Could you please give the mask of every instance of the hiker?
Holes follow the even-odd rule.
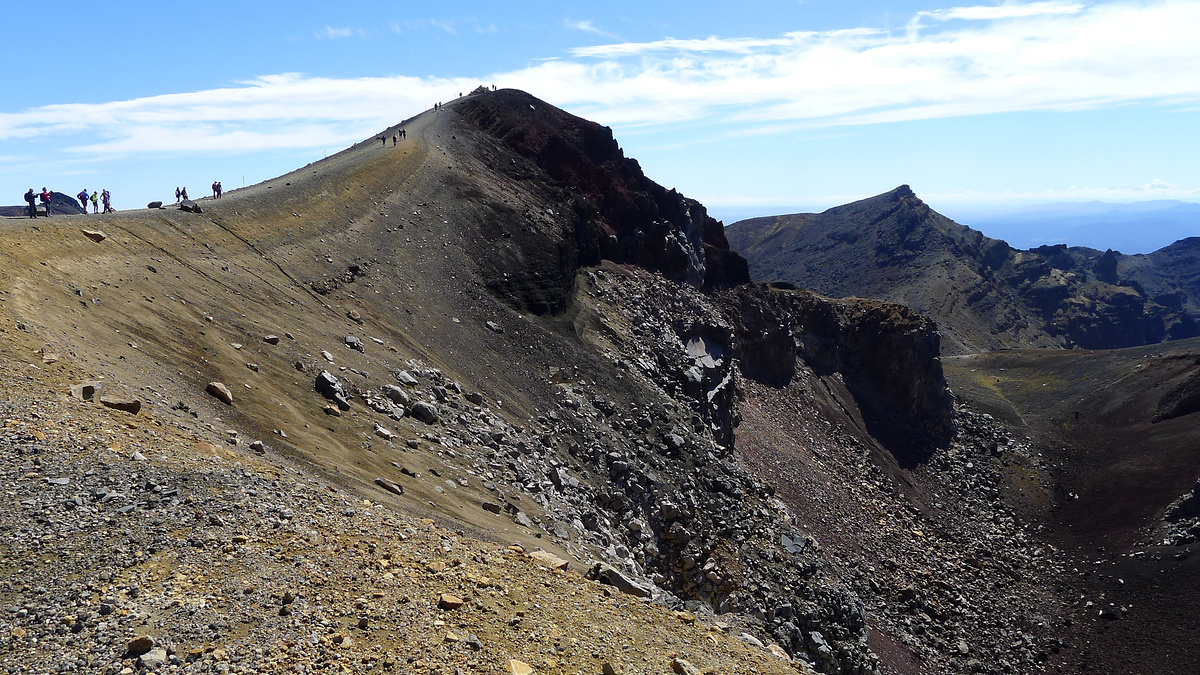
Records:
[[[223,187],[222,183],[219,181],[216,183],[217,187],[217,197],[220,198],[223,196]]]
[[[383,147],[386,147],[386,136],[380,136],[379,139],[380,140]]]
[[[214,200],[217,196],[217,183],[215,180],[211,185],[211,189]]]
[[[186,187],[183,187],[181,191],[181,200],[187,200],[189,199]]]
[[[394,133],[392,137],[393,145],[393,147],[396,147],[398,140],[398,135]]]
[[[406,137],[406,130],[402,129],[399,130],[399,135],[402,140],[407,138]]]
[[[176,201],[177,205],[181,200],[181,191],[179,187],[176,187],[175,191]]]
[[[87,204],[88,206],[89,195],[88,191],[84,189],[76,196],[82,206],[84,214],[86,214]]]
[[[28,217],[37,219],[36,202],[36,195],[31,187],[24,196],[24,198],[28,205]]]
[[[99,205],[100,195],[98,191],[93,191],[90,198],[93,208],[93,214],[99,213]],[[86,214],[86,202],[83,208]]]
[[[54,192],[48,191],[44,186],[39,197],[41,202],[45,205],[46,210],[45,214],[46,218],[51,216],[51,200]]]
[[[104,189],[101,194],[101,199],[103,203],[104,209],[104,213],[108,213],[113,212],[111,205],[111,196],[108,190]]]

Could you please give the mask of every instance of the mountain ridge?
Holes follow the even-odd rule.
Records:
[[[1151,254],[1129,256],[1082,247],[1044,246],[1023,252],[934,212],[905,185],[892,191],[817,214],[799,214],[752,219],[732,224],[726,230],[732,246],[750,260],[752,274],[761,279],[784,281],[834,297],[859,296],[901,302],[935,318],[944,334],[947,353],[968,353],[1004,347],[1064,347],[1105,348],[1145,344],[1197,335],[1200,291],[1193,276],[1183,271],[1193,256],[1189,244],[1173,245]]]

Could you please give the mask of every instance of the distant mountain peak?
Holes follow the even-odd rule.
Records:
[[[1020,346],[1106,348],[1146,344],[1200,335],[1200,283],[1193,271],[1200,239],[1182,240],[1151,255],[1120,256],[1095,249],[1058,245],[1020,251],[940,215],[921,200],[906,184],[888,192],[814,214],[794,214],[736,222],[726,230],[731,246],[749,260],[753,276],[763,281],[783,281],[833,297],[857,296],[903,303],[938,320],[947,353],[964,353]]]

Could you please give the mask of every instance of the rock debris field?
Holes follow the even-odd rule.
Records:
[[[655,605],[561,569],[566,563],[549,554],[469,537],[432,521],[393,512],[288,465],[199,441],[189,432],[144,414],[137,416],[68,397],[66,384],[27,364],[7,362],[0,369],[7,386],[0,407],[0,452],[6,503],[0,514],[0,666],[8,673],[85,672],[92,673],[293,672],[548,673],[654,672],[795,673],[804,668],[738,640],[736,627]]]

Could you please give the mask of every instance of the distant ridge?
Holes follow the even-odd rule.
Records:
[[[1199,335],[1200,287],[1196,263],[1200,258],[1200,239],[1186,239],[1150,254],[1129,256],[1083,247],[1045,246],[1023,251],[946,218],[921,201],[906,184],[889,192],[815,214],[795,214],[742,220],[726,228],[731,247],[748,259],[753,277],[765,281],[784,281],[833,297],[857,296],[903,303],[937,320],[943,336],[943,353],[956,354],[1011,347],[1113,348],[1147,344]]]

